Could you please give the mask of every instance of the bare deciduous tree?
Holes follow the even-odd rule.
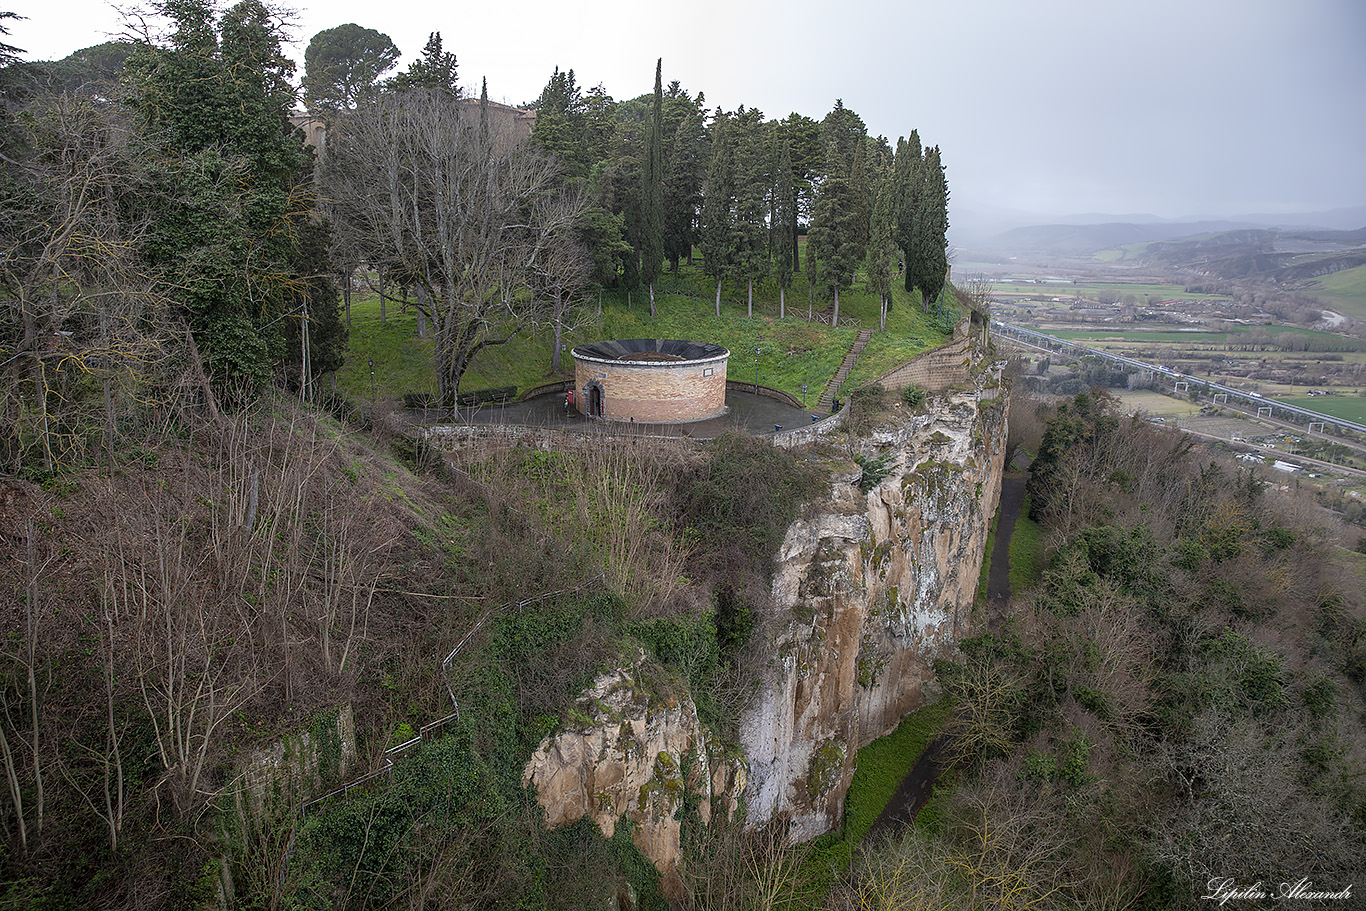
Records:
[[[477,109],[442,93],[415,89],[389,93],[339,120],[330,137],[326,184],[334,216],[356,259],[403,276],[403,284],[424,290],[414,303],[427,309],[435,330],[437,374],[443,407],[454,408],[459,381],[474,357],[485,347],[502,344],[531,327],[561,319],[563,298],[578,288],[587,260],[572,252],[578,244],[576,227],[587,206],[581,188],[564,185],[556,163],[511,133],[494,129]]]
[[[84,405],[75,378],[83,374],[97,379],[102,403],[90,407],[94,424],[102,410],[104,448],[109,449],[118,431],[119,406],[167,357],[170,346],[168,290],[142,255],[150,224],[145,201],[157,193],[145,169],[146,144],[121,121],[117,108],[86,99],[59,96],[37,99],[21,121],[31,155],[6,167],[13,175],[0,197],[0,368],[0,457],[15,469],[32,453],[46,471],[80,458],[85,439],[65,429]]]

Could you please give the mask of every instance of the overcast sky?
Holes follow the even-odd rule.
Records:
[[[456,4],[295,0],[295,60],[315,32],[351,21],[389,34],[403,53],[401,68],[419,54],[429,32],[437,29],[459,61],[462,83],[474,91],[487,76],[491,98],[517,104],[536,98],[555,66],[574,69],[582,87],[602,83],[613,98],[629,98],[652,89],[655,58],[662,57],[665,83],[677,79],[690,92],[704,91],[710,108],[758,107],[770,118],[796,111],[820,120],[838,98],[861,115],[872,134],[895,138],[917,128],[924,143],[941,146],[955,209],[986,207],[1046,214],[1102,213],[1177,216],[1301,212],[1366,204],[1366,3],[1361,0],[1158,0],[1121,4],[1084,0],[836,0],[697,0],[682,4],[648,4],[635,0],[518,0]],[[25,49],[27,59],[55,59],[104,40],[119,30],[120,14],[102,0],[0,0],[0,6],[30,18],[11,22],[8,43]]]

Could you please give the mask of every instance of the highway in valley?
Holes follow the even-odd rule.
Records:
[[[993,319],[990,330],[998,335],[1037,349],[1061,354],[1077,359],[1093,357],[1127,368],[1162,378],[1173,391],[1188,392],[1217,404],[1216,396],[1226,396],[1226,403],[1238,402],[1251,413],[1253,408],[1258,417],[1268,417],[1283,422],[1312,428],[1319,423],[1366,436],[1366,425],[1300,407],[1220,384],[1207,379],[1181,373],[1160,365],[1150,364]]]

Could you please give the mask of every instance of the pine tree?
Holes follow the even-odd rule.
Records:
[[[393,67],[400,54],[389,35],[351,23],[315,33],[305,52],[305,75],[302,81],[306,106],[310,112],[317,114],[353,109],[358,101],[376,92],[379,78]]]

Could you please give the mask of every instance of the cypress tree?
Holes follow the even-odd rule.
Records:
[[[923,297],[922,306],[927,312],[930,302],[938,300],[947,278],[948,187],[940,157],[940,151],[937,146],[926,151],[922,169],[921,193],[915,240],[918,281]]]
[[[722,280],[732,274],[735,266],[734,223],[735,183],[732,125],[728,116],[718,108],[712,124],[712,153],[707,174],[703,197],[701,237],[704,271],[716,279],[716,310],[719,317]]]
[[[737,273],[747,279],[747,310],[752,317],[753,286],[756,278],[761,279],[767,274],[769,265],[766,239],[768,228],[768,196],[771,183],[770,148],[762,112],[756,109],[746,110],[741,106],[732,122],[735,156],[735,252]]]
[[[697,212],[701,202],[701,190],[706,171],[706,137],[701,113],[691,106],[676,129],[667,158],[663,191],[664,207],[664,254],[676,274],[682,257],[691,258],[696,232]]]
[[[920,140],[917,131],[913,130],[907,138],[898,140],[894,163],[894,241],[902,253],[905,291],[911,292],[916,285],[915,272],[911,260],[914,247],[916,217],[919,204],[922,155]]]
[[[653,101],[647,135],[645,155],[642,173],[641,277],[649,289],[651,315],[655,316],[654,284],[660,274],[664,252],[662,107],[663,103],[662,80],[662,57],[657,62]]]
[[[788,240],[796,235],[796,211],[790,139],[784,136],[779,141],[775,131],[775,140],[780,142],[774,181],[772,199],[771,229],[774,270],[780,288],[780,316],[785,314],[785,291],[790,286],[796,263],[796,249]]]
[[[876,188],[870,221],[870,236],[867,259],[868,289],[878,295],[880,303],[880,328],[885,329],[886,314],[890,308],[890,290],[897,252],[893,236],[893,219],[894,182],[889,173],[883,176]]]

